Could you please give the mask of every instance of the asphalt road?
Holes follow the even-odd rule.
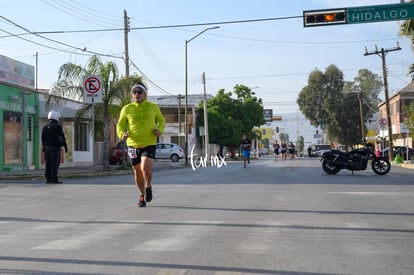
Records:
[[[342,274],[414,274],[414,170],[393,167],[390,174],[380,177],[370,170],[356,172],[342,171],[336,176],[324,174],[317,159],[305,159],[274,162],[270,157],[251,162],[245,169],[240,162],[224,163],[220,166],[176,169],[155,172],[153,181],[154,199],[146,208],[137,208],[137,192],[131,175],[64,179],[64,184],[48,185],[42,180],[18,180],[0,181],[0,274],[156,274],[160,275],[197,274],[231,275],[242,274],[283,274],[287,275]]]

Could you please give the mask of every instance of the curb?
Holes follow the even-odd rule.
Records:
[[[399,165],[403,168],[410,169],[414,169],[414,164],[410,163],[409,164],[407,163],[402,163]]]
[[[129,175],[133,175],[133,170],[129,166],[121,168],[121,166],[114,168],[112,166],[110,171],[104,171],[102,167],[96,166],[92,166],[90,167],[64,167],[60,168],[58,174],[61,179],[84,177],[101,177],[110,176]],[[3,173],[0,173],[0,181],[9,180],[25,180],[29,179],[31,180],[44,179],[44,169],[35,169],[37,170],[15,171]],[[159,163],[158,165],[154,165],[153,170],[154,172],[158,171],[169,170],[174,169],[185,168],[185,165],[178,164],[174,165],[167,163]]]

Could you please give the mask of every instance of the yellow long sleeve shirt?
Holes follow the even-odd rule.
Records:
[[[159,130],[162,135],[165,125],[165,119],[160,110],[159,106],[154,103],[150,102],[145,99],[142,103],[133,102],[126,105],[122,108],[117,126],[117,134],[120,139],[126,130],[128,133],[127,145],[131,147],[141,148],[152,145],[156,145],[157,141],[157,137],[154,132],[155,128]]]

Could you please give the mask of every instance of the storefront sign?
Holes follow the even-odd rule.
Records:
[[[0,55],[0,82],[7,84],[11,84],[31,89],[34,89],[34,83],[35,85],[34,76],[34,66],[29,65],[7,57]]]

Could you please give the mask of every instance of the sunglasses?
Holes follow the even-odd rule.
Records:
[[[133,94],[139,94],[140,95],[146,93],[142,90],[133,90]]]

